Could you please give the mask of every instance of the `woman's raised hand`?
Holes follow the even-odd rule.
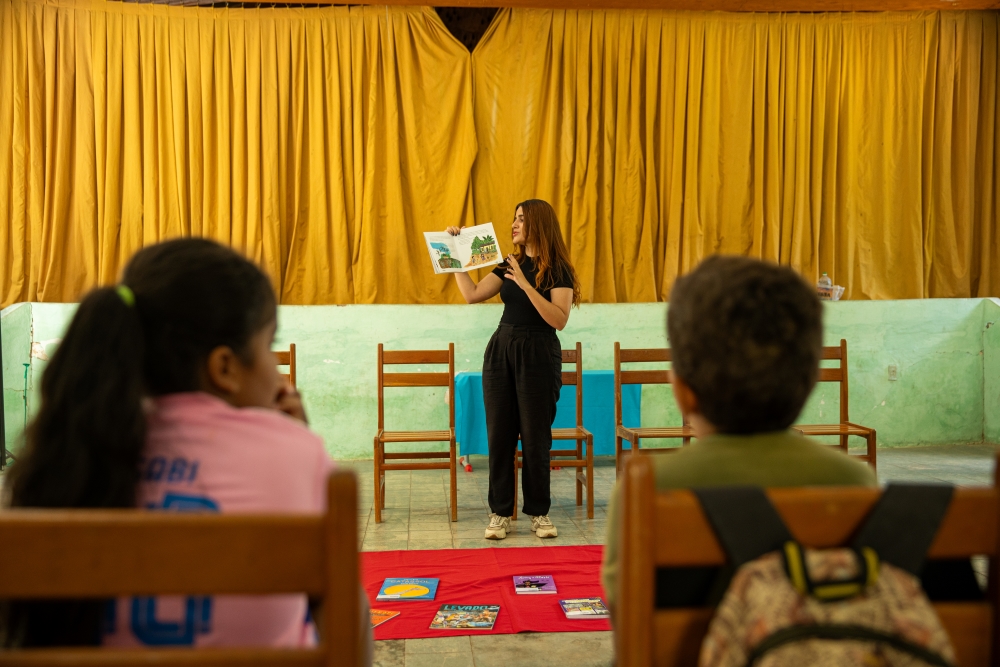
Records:
[[[504,276],[505,279],[515,280],[516,284],[526,291],[530,286],[518,262],[513,254],[509,254],[506,259],[506,270]]]
[[[448,226],[445,231],[452,236],[456,236],[460,234],[462,228],[455,226]]]

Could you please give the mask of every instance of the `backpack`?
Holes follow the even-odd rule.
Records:
[[[733,567],[738,568],[715,613],[701,648],[699,667],[796,667],[807,665],[818,667],[923,667],[927,665],[950,667],[956,659],[949,639],[921,586],[919,576],[929,547],[951,499],[952,487],[940,485],[889,485],[849,548],[809,550],[796,542],[761,488],[747,487],[693,489]]]

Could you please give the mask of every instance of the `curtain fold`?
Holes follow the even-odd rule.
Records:
[[[502,10],[473,56],[476,125],[480,151],[472,173],[477,219],[508,217],[514,202],[533,196],[551,201],[558,213],[588,300],[605,302],[666,300],[674,279],[711,253],[745,254],[789,264],[813,281],[824,271],[846,288],[845,298],[969,297],[1000,294],[997,192],[997,12],[826,14],[734,14],[687,12]]]
[[[344,7],[246,10],[172,7],[93,0],[0,0],[0,290],[1,301],[73,301],[92,285],[113,283],[130,255],[143,246],[176,235],[202,235],[232,245],[262,264],[272,277],[282,303],[433,302],[458,298],[452,283],[421,269],[428,263],[421,232],[472,223],[470,171],[477,150],[472,112],[471,61],[468,51],[450,35],[431,8]]]

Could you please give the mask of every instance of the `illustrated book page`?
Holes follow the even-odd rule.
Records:
[[[471,227],[462,228],[459,235],[453,236],[445,232],[425,232],[424,236],[431,261],[436,274],[466,272],[470,270],[498,264],[502,259],[492,222]]]

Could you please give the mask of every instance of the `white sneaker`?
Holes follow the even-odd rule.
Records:
[[[510,517],[502,517],[495,514],[490,514],[490,525],[485,529],[485,539],[501,540],[505,538],[510,527]]]
[[[548,515],[541,516],[531,516],[531,530],[540,538],[555,538],[558,534],[557,528],[553,524]]]

